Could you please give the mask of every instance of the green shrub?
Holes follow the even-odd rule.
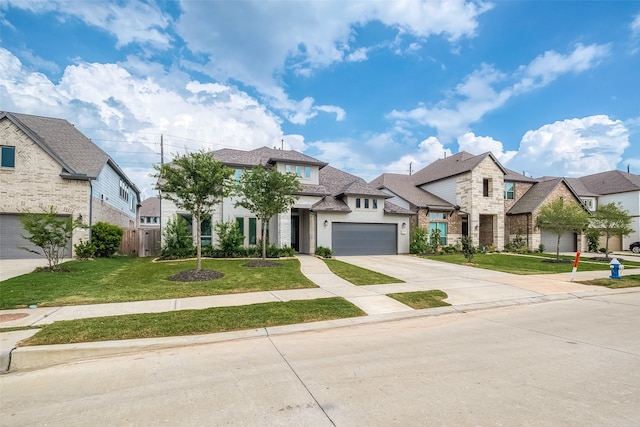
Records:
[[[96,247],[93,242],[89,241],[83,241],[80,238],[80,243],[74,245],[76,257],[81,260],[86,260],[95,257]]]
[[[296,253],[295,249],[291,247],[285,246],[279,249],[279,256],[282,257],[295,257]]]
[[[543,253],[544,252],[546,248],[544,244],[540,243],[538,247],[538,251],[539,253]]]
[[[91,237],[91,241],[96,248],[95,253],[95,257],[110,257],[114,255],[119,248],[122,240],[123,232],[122,228],[112,224],[104,222],[98,222],[91,227],[92,234]]]
[[[179,216],[169,221],[163,232],[163,246],[161,252],[162,258],[183,257],[190,257],[195,255],[196,249],[193,244],[193,238],[185,220]]]
[[[476,252],[476,248],[473,244],[471,236],[462,236],[460,240],[461,246],[461,250],[467,261],[467,262],[471,263]]]
[[[221,257],[236,257],[241,254],[240,251],[244,242],[244,237],[236,221],[229,221],[227,222],[219,222],[215,224],[215,230],[218,237],[218,244],[217,249],[219,249]]]
[[[315,254],[323,258],[331,258],[332,256],[332,252],[330,248],[321,246],[318,246],[316,249]]]
[[[431,246],[428,241],[428,233],[426,229],[412,224],[410,231],[410,254],[424,255],[431,252]]]

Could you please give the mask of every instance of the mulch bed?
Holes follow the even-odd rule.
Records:
[[[245,267],[280,267],[281,265],[279,263],[267,260],[254,260],[256,261],[251,261],[244,264],[242,265]]]
[[[547,258],[549,259],[545,259],[541,262],[550,263],[567,264],[571,264],[575,261],[567,259],[563,259]]]
[[[199,270],[186,270],[168,278],[168,280],[172,281],[185,282],[193,282],[208,281],[223,278],[224,274],[218,271],[202,269],[198,271]]]

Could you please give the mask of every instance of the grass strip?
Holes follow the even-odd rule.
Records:
[[[342,298],[335,298],[252,304],[244,306],[220,307],[198,310],[187,310],[158,313],[126,315],[55,322],[50,325],[43,326],[41,331],[19,345],[24,346],[59,344],[160,337],[193,335],[260,328],[343,318],[356,317],[366,315],[360,309]]]
[[[537,274],[570,273],[573,266],[571,262],[565,263],[544,262],[549,257],[523,256],[514,254],[500,253],[489,253],[487,254],[476,254],[473,258],[473,263],[469,264],[463,255],[459,254],[448,254],[429,256],[423,256],[427,259],[462,265],[469,265],[475,267],[521,275]],[[584,262],[581,260],[577,271],[589,271],[610,270],[609,264],[605,262]],[[636,262],[632,262],[624,261],[625,266],[634,267],[640,265]]]
[[[301,273],[299,260],[295,259],[277,260],[279,267],[264,268],[258,267],[244,267],[248,260],[236,260],[203,259],[202,268],[221,272],[225,276],[215,280],[200,282],[178,282],[167,279],[183,270],[196,269],[196,260],[180,261],[154,262],[149,258],[114,257],[97,259],[93,261],[70,261],[63,264],[69,271],[52,273],[48,272],[31,273],[0,282],[0,309],[21,308],[31,305],[46,306],[58,306],[92,304],[203,296],[275,290],[309,288],[317,286]]]
[[[602,286],[613,289],[636,287],[640,286],[640,275],[629,275],[627,276],[622,276],[621,279],[609,279],[611,278],[596,279],[585,281],[580,281],[579,283],[587,285]]]
[[[386,284],[397,283],[405,283],[402,280],[376,272],[347,263],[333,259],[325,259],[324,261],[332,272],[343,279],[355,285],[363,286],[364,285]]]
[[[429,290],[427,291],[422,291],[398,293],[388,294],[388,296],[412,308],[417,309],[436,308],[434,307],[450,306],[450,304],[442,300],[448,297],[446,293],[440,290]]]

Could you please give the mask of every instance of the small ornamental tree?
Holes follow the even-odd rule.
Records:
[[[565,202],[561,197],[543,206],[539,211],[537,217],[537,225],[543,230],[547,230],[557,236],[556,258],[559,262],[559,249],[561,236],[567,232],[580,232],[586,229],[589,223],[590,216],[581,205],[576,202]]]
[[[610,203],[599,206],[592,216],[589,228],[595,234],[605,237],[605,258],[608,258],[609,251],[608,246],[610,237],[617,236],[627,236],[634,231],[631,227],[631,218],[627,210],[622,209],[622,204]]]
[[[195,152],[184,156],[176,156],[171,164],[153,165],[157,172],[153,176],[158,179],[157,187],[161,192],[161,197],[170,200],[179,208],[191,212],[197,232],[196,240],[197,254],[197,271],[201,271],[201,258],[202,254],[201,233],[202,221],[209,216],[214,206],[230,193],[230,185],[229,181],[233,171],[215,159],[210,153],[200,152]]]
[[[252,212],[261,222],[262,259],[266,260],[266,226],[270,218],[277,214],[286,212],[296,201],[299,197],[293,194],[301,190],[301,186],[296,175],[292,173],[281,173],[275,168],[268,168],[258,166],[244,172],[236,186],[236,194],[238,198],[234,205],[243,207]]]
[[[48,267],[49,271],[60,271],[59,263],[62,258],[73,233],[73,229],[83,226],[81,220],[74,220],[72,215],[62,217],[58,215],[54,207],[52,206],[47,209],[43,209],[43,213],[26,213],[20,216],[20,220],[25,230],[30,235],[22,237],[41,249],[42,253],[23,247],[20,248],[44,256],[48,262]]]

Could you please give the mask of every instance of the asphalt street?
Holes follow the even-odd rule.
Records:
[[[640,426],[640,293],[623,293],[477,311],[272,336],[146,352],[75,363],[0,376],[1,425],[101,426],[147,425],[370,426],[517,426],[538,425],[569,426]]]

